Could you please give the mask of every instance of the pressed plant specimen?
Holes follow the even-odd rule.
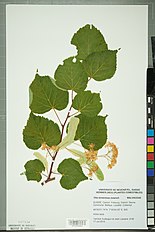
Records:
[[[108,142],[107,133],[106,116],[98,115],[102,109],[102,102],[99,94],[86,89],[89,81],[98,81],[100,82],[113,77],[116,70],[116,60],[117,50],[109,50],[104,38],[100,31],[92,25],[87,24],[76,32],[71,39],[71,44],[76,46],[77,53],[74,57],[70,57],[64,60],[63,64],[58,66],[54,74],[54,78],[47,76],[40,76],[37,71],[34,79],[29,87],[29,96],[30,100],[29,107],[31,111],[26,125],[23,130],[23,140],[26,146],[32,150],[40,150],[34,152],[35,158],[26,162],[25,166],[25,171],[21,174],[26,175],[27,180],[41,182],[42,185],[53,181],[58,178],[62,187],[66,189],[73,189],[82,181],[91,179],[95,176],[101,181],[105,180],[103,173],[96,160],[106,158],[108,164],[108,168],[112,168],[117,163],[118,149],[114,143]],[[49,111],[53,111],[57,119],[57,123],[52,119],[39,116]],[[60,118],[59,111],[69,109],[64,118]],[[55,167],[57,157],[62,154],[64,159]],[[106,151],[104,154],[100,154],[100,149],[104,147]],[[76,145],[82,147],[79,149],[73,149],[72,144]],[[65,153],[70,153],[70,158],[65,158]]]

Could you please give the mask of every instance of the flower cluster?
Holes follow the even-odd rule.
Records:
[[[58,146],[54,146],[54,145],[50,147],[45,143],[43,143],[41,147],[42,150],[47,150],[45,149],[56,151],[58,150]]]
[[[97,156],[98,152],[97,149],[95,152],[94,147],[95,145],[94,144],[90,144],[89,146],[89,150],[85,151],[85,156],[88,161],[93,161],[97,160]]]
[[[108,167],[110,169],[117,163],[118,151],[118,149],[114,143],[108,142],[105,146],[105,148],[108,148],[108,152],[106,156],[109,158],[109,162]]]
[[[41,147],[42,150],[50,149],[50,147],[45,143],[43,143]]]
[[[59,147],[55,145],[54,145],[50,147],[51,150],[56,151],[60,148]]]

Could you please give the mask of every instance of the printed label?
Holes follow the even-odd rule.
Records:
[[[30,223],[30,221],[26,221],[25,220],[21,221],[17,222],[19,223],[13,224],[9,224],[7,230],[35,230],[36,226],[35,224]]]
[[[146,228],[146,202],[144,189],[140,186],[128,185],[117,183],[104,183],[104,185],[100,186],[93,192],[92,198],[91,220],[92,228]]]

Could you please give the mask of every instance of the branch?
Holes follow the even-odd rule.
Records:
[[[46,181],[45,179],[45,183],[48,183],[50,181],[55,179],[56,178],[51,178],[52,171],[54,162],[57,155],[58,151],[57,151],[54,156],[51,164],[50,170],[48,176]]]
[[[41,184],[44,185],[44,184],[49,182],[50,181],[54,180],[55,178],[56,177],[51,178],[53,166],[54,164],[54,162],[59,151],[60,150],[57,150],[53,157],[51,158],[53,158],[50,169],[47,179],[45,180],[46,181]],[[72,106],[73,98],[73,91],[72,89],[71,96],[71,101],[72,99],[71,105],[68,112],[65,120],[63,124],[60,125],[62,125],[62,129],[61,133],[60,142],[62,141],[64,130],[66,124],[69,117]]]
[[[60,143],[62,140],[63,134],[65,126],[69,117],[70,117],[71,107],[72,109],[73,95],[73,91],[72,89],[71,96],[71,101],[72,99],[71,105],[68,112],[65,120],[63,125],[62,126],[61,139]]]
[[[42,186],[47,183],[51,181],[55,180],[55,177],[51,178],[48,179],[48,177],[46,181],[45,179],[45,181],[41,183]]]

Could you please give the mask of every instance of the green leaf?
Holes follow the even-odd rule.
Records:
[[[92,25],[92,26],[88,24],[78,30],[74,35],[71,41],[71,44],[75,45],[78,51],[78,55],[77,56],[78,59],[83,60],[90,54],[94,52],[96,52],[103,51],[107,49],[107,45],[103,36],[99,30]]]
[[[104,81],[102,80],[110,79],[114,74],[116,70],[116,56],[117,50],[113,51],[107,50],[103,52],[98,52],[90,54],[83,62],[83,65],[86,72],[89,77],[92,78],[97,81]]]
[[[35,113],[41,114],[49,111],[52,109],[62,110],[62,109],[66,108],[66,107],[68,103],[68,92],[63,90],[59,88],[54,84],[54,80],[53,80],[48,76],[39,76],[37,73],[35,77],[29,88],[29,102],[31,111]]]
[[[76,187],[80,182],[88,179],[84,174],[80,165],[79,162],[71,158],[67,158],[69,159],[65,159],[59,164],[58,168],[58,172],[62,174],[62,177],[60,181],[61,186],[66,189],[72,189]]]
[[[94,150],[98,150],[103,147],[106,142],[107,138],[107,127],[105,123],[105,121],[106,117],[100,116],[91,117],[87,117],[81,114],[82,115],[77,116],[80,120],[77,130],[75,140],[80,140],[84,148],[89,149],[89,145],[92,144],[94,144]]]
[[[94,161],[93,161],[89,164],[87,163],[88,166],[92,169],[95,167],[97,167],[97,169],[94,173],[99,180],[102,181],[104,180],[104,176],[102,171],[99,167],[97,163]]]
[[[74,117],[73,116],[70,120],[69,124],[68,125],[68,132],[67,136],[65,136],[61,143],[58,144],[58,146],[60,149],[64,149],[65,148],[74,142],[74,140],[76,133],[77,127],[79,123],[79,119]]]
[[[56,80],[56,84],[60,87],[67,90],[72,90],[76,92],[77,92],[81,91],[85,89],[87,85],[88,79],[87,75],[84,70],[83,66],[80,61],[76,60],[76,62],[73,62],[73,58],[75,57],[71,57],[65,60],[64,61],[63,65],[59,65],[55,73],[54,77]]]
[[[45,168],[47,172],[48,170],[48,163],[45,157],[38,152],[34,152],[34,156],[43,163],[43,164]]]
[[[27,178],[28,181],[31,181],[29,180],[40,182],[42,178],[41,174],[43,170],[44,172],[45,170],[45,168],[43,164],[40,160],[36,159],[35,160],[31,160],[27,162],[24,166],[26,170],[25,174]]]
[[[51,120],[49,120],[46,118],[40,116],[36,116],[32,113],[30,113],[30,115],[26,125],[23,131],[23,139],[27,147],[31,149],[35,150],[41,147],[41,145],[45,143],[49,146],[56,145],[60,142],[60,138],[61,134],[58,125]]]
[[[101,98],[100,100],[100,95],[97,93],[91,93],[91,91],[83,91],[79,93],[75,96],[75,97],[73,101],[73,105],[72,105],[74,109],[78,110],[82,114],[89,117],[93,117],[97,115],[101,111],[102,107]]]

